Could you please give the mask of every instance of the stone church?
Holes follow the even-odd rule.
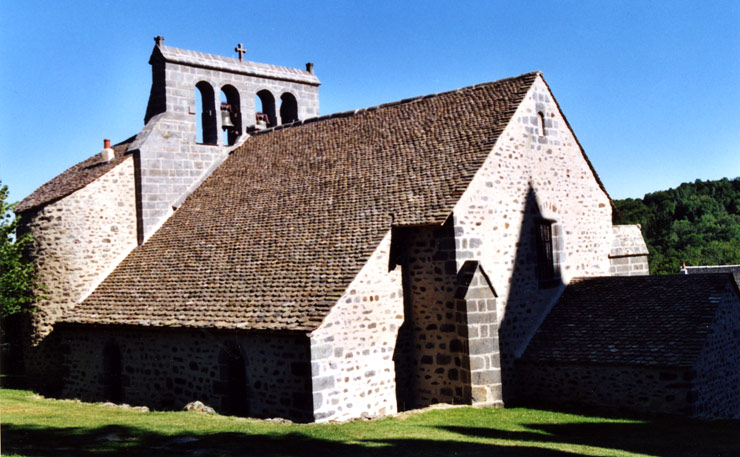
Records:
[[[58,396],[132,403],[167,409],[200,399],[222,413],[320,422],[379,416],[442,402],[496,407],[521,401],[568,401],[607,408],[627,403],[592,392],[595,380],[629,371],[631,378],[612,394],[635,399],[633,409],[705,417],[731,417],[740,411],[740,295],[728,275],[683,275],[684,288],[662,300],[667,284],[647,276],[647,250],[638,226],[613,226],[613,204],[542,75],[538,72],[349,112],[319,117],[318,79],[310,62],[303,70],[245,61],[241,44],[234,59],[170,47],[158,36],[151,56],[152,86],[142,131],[68,169],[23,200],[16,209],[35,240],[32,256],[48,297],[31,319],[24,355],[27,375],[38,391]],[[691,351],[668,352],[691,333]],[[579,388],[565,393],[571,373],[579,373]],[[621,326],[608,326],[611,314],[631,318]],[[652,316],[648,327],[633,324],[644,311]],[[674,330],[651,338],[662,324]],[[610,338],[628,328],[630,338]],[[634,288],[647,296],[623,296]],[[702,319],[686,318],[699,308]]]

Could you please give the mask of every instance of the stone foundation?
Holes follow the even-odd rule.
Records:
[[[60,325],[54,332],[64,354],[65,378],[61,396],[89,401],[108,400],[146,406],[155,409],[181,409],[189,402],[199,400],[223,413],[255,417],[283,417],[301,421],[313,420],[310,387],[309,341],[305,335],[275,334],[176,329],[147,328],[137,329]]]
[[[628,411],[646,414],[665,414],[688,415],[691,410],[691,388],[695,373],[691,368],[654,368],[639,366],[611,366],[560,364],[556,366],[541,364],[536,366],[522,363],[517,365],[518,383],[521,395],[528,405],[557,405],[571,407],[590,407],[605,411]]]

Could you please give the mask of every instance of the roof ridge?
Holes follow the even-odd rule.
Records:
[[[318,116],[272,127],[262,130],[258,130],[251,133],[253,136],[266,134],[271,132],[315,122],[325,121],[330,119],[350,117],[365,112],[371,112],[392,107],[409,104],[423,100],[431,99],[455,93],[459,93],[479,89],[493,85],[530,77],[542,76],[542,71],[533,71],[514,76],[463,87],[456,89],[435,93],[406,98],[400,100],[373,106]]]

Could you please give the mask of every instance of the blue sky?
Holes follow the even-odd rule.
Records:
[[[612,198],[637,197],[691,180],[740,177],[740,1],[427,1],[218,1],[82,1],[5,1],[0,12],[0,82],[4,91],[0,120],[0,180],[10,186],[11,201],[19,200],[68,167],[100,151],[104,137],[118,142],[141,130],[151,82],[149,59],[155,35],[165,35],[167,45],[229,56],[238,42],[245,44],[248,60],[302,68],[307,61],[315,62],[315,72],[321,80],[320,97],[322,115],[364,107],[541,70]]]

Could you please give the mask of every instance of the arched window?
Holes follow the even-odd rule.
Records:
[[[275,107],[275,99],[271,92],[267,90],[261,90],[256,94],[255,101],[255,105],[256,113],[266,115],[268,119],[268,127],[273,127],[277,125],[277,121]]]
[[[246,362],[242,353],[238,345],[232,343],[224,346],[219,355],[219,363],[221,366],[222,381],[225,388],[221,406],[222,412],[229,414],[241,416],[245,416],[249,415],[248,392]]]
[[[540,111],[536,114],[538,114],[538,122],[537,120],[538,128],[538,135],[543,136],[547,135],[546,134],[545,125],[545,117],[544,112]]]
[[[217,120],[216,116],[214,91],[211,85],[204,81],[202,81],[196,84],[195,94],[196,108],[196,142],[204,144],[217,144],[218,135],[217,132]]]
[[[123,400],[123,390],[121,378],[122,370],[122,361],[120,349],[115,342],[108,342],[103,349],[102,360],[103,375],[102,376],[103,394],[105,399],[115,403],[121,403]]]
[[[223,145],[234,145],[242,130],[242,119],[240,109],[240,98],[238,90],[234,87],[230,85],[224,85],[221,90],[221,116],[223,135]],[[233,127],[225,127],[225,123],[227,119],[226,115]]]
[[[285,124],[293,122],[298,120],[298,111],[296,98],[290,93],[285,92],[281,97],[280,115],[281,119],[281,124]]]

